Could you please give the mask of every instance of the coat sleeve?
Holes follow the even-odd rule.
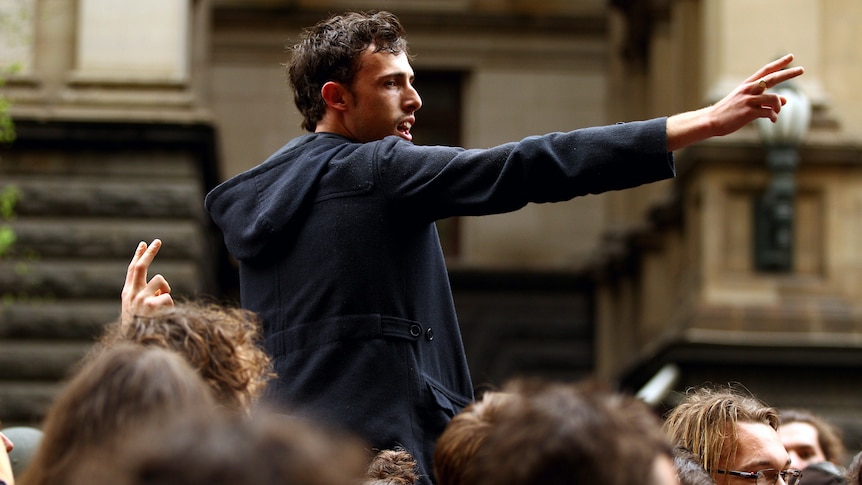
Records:
[[[481,150],[468,150],[444,147],[421,147],[393,139],[380,144],[374,157],[376,174],[381,188],[397,207],[410,211],[413,215],[426,214],[431,221],[458,215],[482,215],[514,211],[528,204],[564,201],[579,196],[629,188],[675,176],[673,155],[666,150],[666,117],[652,120],[619,124],[525,138],[521,141]]]

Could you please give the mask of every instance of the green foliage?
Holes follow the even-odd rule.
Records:
[[[0,188],[0,261],[9,260],[18,237],[11,224],[16,216],[15,207],[22,193],[16,186],[10,184]],[[25,37],[21,29],[25,24],[25,10],[22,3],[10,5],[7,1],[0,10],[0,41],[9,46],[15,43],[14,39],[23,41]],[[16,136],[11,111],[11,104],[2,91],[6,78],[19,70],[19,65],[0,66],[0,146],[12,142]],[[13,294],[3,292],[0,296],[0,305],[6,306],[17,299]],[[14,265],[16,273],[20,272],[19,263]],[[2,159],[0,159],[0,174],[2,174]]]
[[[10,102],[0,92],[0,144],[12,142],[15,138],[14,124],[10,112]],[[2,76],[15,71],[13,69],[1,74],[0,75],[0,88],[2,88],[4,84],[4,79]]]
[[[20,191],[15,185],[9,185],[0,190],[0,259],[7,255],[13,246],[17,238],[13,228],[10,223],[15,219],[15,206],[20,197]]]
[[[16,235],[13,229],[9,223],[14,219],[15,215],[14,208],[20,196],[20,192],[17,187],[10,185],[0,190],[0,259],[6,256],[16,241]],[[0,93],[0,144],[4,143],[8,143],[14,140],[15,134],[13,121],[9,111],[10,106],[8,101]],[[3,87],[3,78],[0,76],[0,87]]]
[[[6,257],[17,239],[16,235],[10,223],[15,217],[14,208],[20,196],[19,189],[11,184],[0,189],[0,259]],[[0,90],[0,145],[12,142],[15,138],[15,132],[13,120],[10,111],[11,106],[9,101]],[[0,16],[0,25],[3,29],[5,41],[11,33],[16,33],[15,26],[20,25],[9,11],[1,11]],[[0,89],[5,85],[5,78],[18,70],[18,66],[7,66],[0,69]]]

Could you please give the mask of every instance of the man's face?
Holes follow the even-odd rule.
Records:
[[[421,98],[413,86],[414,72],[406,55],[402,53],[396,55],[385,52],[374,52],[373,46],[363,52],[360,58],[360,66],[353,82],[348,88],[349,93],[347,99],[348,112],[345,118],[345,126],[352,139],[361,142],[377,141],[391,134],[412,142],[411,128],[415,122],[415,112],[422,106]]]
[[[790,456],[792,465],[795,468],[803,469],[812,464],[820,462],[826,461],[825,455],[819,443],[819,439],[818,433],[815,427],[808,423],[800,422],[793,422],[780,426],[779,431],[780,438]]]
[[[790,466],[790,458],[779,437],[778,432],[766,424],[758,423],[737,423],[738,442],[736,455],[728,462],[726,470],[749,472],[756,472],[767,469],[784,470]],[[754,480],[726,474],[718,473],[716,476],[718,485],[755,485]],[[783,485],[780,479],[777,485]]]

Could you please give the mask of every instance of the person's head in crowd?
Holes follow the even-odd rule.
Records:
[[[676,480],[671,459],[671,447],[662,432],[658,419],[647,405],[634,397],[602,388],[591,383],[574,384],[521,380],[505,387],[503,391],[517,393],[519,397],[501,408],[497,421],[488,431],[485,440],[477,450],[473,462],[466,472],[465,483],[480,485],[542,485],[584,484],[623,485],[638,483],[649,485],[676,485]]]
[[[777,410],[768,406],[753,396],[742,392],[733,387],[715,387],[705,386],[689,390],[678,405],[667,414],[664,424],[665,430],[675,445],[684,447],[694,453],[718,485],[772,485],[783,479],[786,485],[797,485],[801,472],[790,468],[790,459],[778,435],[779,416]]]
[[[805,469],[812,464],[827,461],[840,465],[844,463],[845,455],[845,449],[840,432],[838,429],[822,418],[807,410],[788,409],[780,411],[780,418],[779,435],[790,456],[793,468]]]
[[[112,446],[147,427],[170,418],[173,414],[186,412],[204,415],[216,406],[210,389],[184,359],[175,353],[164,349],[129,345],[121,345],[107,350],[84,364],[64,386],[49,408],[41,426],[43,435],[39,445],[19,484],[26,485],[60,485],[66,483],[71,473],[94,449]]]
[[[362,485],[412,485],[416,483],[419,477],[417,470],[417,462],[409,452],[402,448],[382,450],[376,453],[369,466],[367,471],[366,478]]]
[[[259,345],[261,332],[259,320],[255,314],[246,310],[205,301],[180,301],[171,306],[158,308],[145,315],[138,315],[115,322],[107,326],[96,349],[107,348],[123,343],[131,343],[166,348],[177,352],[186,358],[212,388],[219,403],[232,410],[247,410],[262,393],[268,380],[273,376],[271,360]]]
[[[716,481],[712,478],[696,455],[686,448],[681,446],[675,446],[673,449],[673,460],[674,466],[680,485],[715,485]]]
[[[187,411],[133,436],[116,446],[93,455],[78,470],[69,485],[87,485],[95,483],[117,485],[274,485],[357,485],[364,479],[370,456],[363,443],[351,435],[345,435],[292,416],[256,409],[248,415],[222,412],[203,417]]]
[[[519,396],[513,393],[507,392],[487,391],[476,401],[467,406],[448,423],[444,431],[437,440],[433,460],[434,474],[438,485],[469,485],[464,477],[464,473],[471,464],[477,450],[481,446],[490,430],[496,425],[501,410]]]

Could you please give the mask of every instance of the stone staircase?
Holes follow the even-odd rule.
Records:
[[[62,123],[50,124],[18,122],[16,142],[0,151],[0,189],[14,184],[20,195],[15,208],[15,219],[7,222],[15,231],[17,240],[11,253],[0,260],[0,418],[5,426],[37,423],[71,369],[88,350],[104,324],[118,318],[120,306],[119,298],[127,267],[138,241],[159,238],[165,243],[150,274],[163,273],[169,280],[175,297],[213,294],[217,285],[215,238],[202,204],[206,186],[212,182],[213,134],[205,127],[190,125],[107,125]]]

